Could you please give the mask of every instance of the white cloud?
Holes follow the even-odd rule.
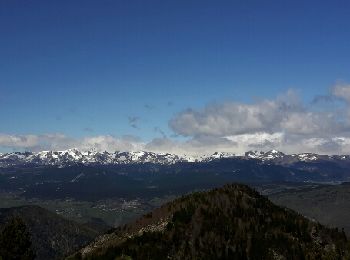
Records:
[[[320,138],[293,136],[280,132],[273,133],[261,132],[256,133],[242,134],[223,137],[207,136],[199,136],[180,141],[168,138],[156,138],[147,143],[137,138],[128,136],[121,137],[117,137],[106,135],[95,136],[78,139],[71,138],[61,134],[29,135],[14,135],[0,134],[0,148],[10,148],[14,150],[27,150],[31,151],[52,150],[63,150],[74,147],[83,150],[88,150],[93,149],[99,151],[137,151],[142,150],[158,152],[165,152],[179,154],[196,155],[211,154],[218,151],[242,154],[249,150],[265,150],[276,149],[288,153],[313,152],[321,153],[342,154],[350,152],[350,137],[337,136],[332,138]]]
[[[251,105],[235,103],[229,103],[210,105],[199,111],[189,109],[179,114],[170,121],[170,127],[178,134],[186,136],[202,135],[221,136],[235,134],[241,134],[246,132],[259,131],[265,130],[267,125],[271,126],[278,121],[279,115],[278,115],[275,103],[266,101],[256,105]]]
[[[336,97],[342,99],[347,102],[350,103],[350,84],[341,83],[337,83],[331,90],[331,94]]]
[[[12,148],[19,148],[24,147],[22,148],[32,147],[38,143],[38,136],[34,135],[17,135],[1,134],[0,132],[0,146]]]
[[[215,137],[219,140],[227,139],[237,144],[235,147],[231,147],[231,151],[240,153],[255,148],[260,150],[277,149],[288,153],[295,152],[346,153],[350,153],[350,147],[344,143],[350,136],[350,85],[343,84],[334,86],[327,100],[333,103],[337,98],[346,101],[346,106],[339,106],[335,103],[332,109],[317,110],[313,108],[311,104],[303,104],[294,91],[289,91],[285,94],[270,100],[262,100],[251,103],[225,102],[220,104],[210,104],[200,110],[188,109],[179,113],[169,121],[169,126],[177,134],[190,139],[187,143],[191,143],[203,136],[210,137]],[[211,147],[216,146],[211,143]]]
[[[316,112],[309,110],[301,103],[296,95],[293,91],[289,91],[288,93],[273,100],[263,100],[252,104],[248,104],[233,102],[226,102],[222,104],[209,105],[201,110],[188,109],[178,114],[170,120],[169,125],[176,133],[187,137],[203,135],[216,136],[228,136],[264,132],[270,133],[283,132],[290,134],[305,135],[314,135],[318,136],[331,133],[332,134],[347,130],[347,125],[344,124],[335,113],[330,111]]]
[[[142,150],[144,143],[137,138],[129,136],[116,137],[109,135],[103,135],[80,138],[72,138],[60,133],[54,133],[56,134],[28,135],[18,135],[0,134],[0,147],[8,148],[16,150],[28,150],[32,151],[51,150],[65,150],[73,147],[84,150],[94,149],[98,151],[117,151],[115,150],[125,151]]]
[[[84,150],[87,150],[92,148],[98,151],[135,151],[142,150],[144,146],[144,143],[137,139],[136,138],[124,137],[117,138],[110,135],[104,136],[106,135],[102,135],[98,136],[92,137],[87,137],[82,140],[80,146],[78,147]]]
[[[238,144],[239,144],[241,152],[244,152],[248,150],[251,150],[252,148],[262,150],[271,149],[275,147],[279,147],[283,144],[284,140],[284,134],[280,132],[272,133],[272,134],[264,132],[256,132],[258,133],[248,134],[243,134],[239,135],[229,136],[226,138],[228,139]]]
[[[289,91],[285,94],[269,100],[260,100],[252,103],[228,102],[210,104],[201,109],[197,110],[190,108],[175,115],[169,122],[170,127],[179,138],[168,138],[164,133],[162,138],[156,138],[148,142],[132,136],[124,136],[118,137],[110,135],[99,135],[80,138],[73,138],[60,133],[37,135],[32,134],[22,135],[0,134],[0,149],[27,150],[37,151],[42,150],[61,150],[74,147],[84,150],[93,149],[100,151],[123,151],[146,150],[160,152],[195,155],[212,153],[216,151],[230,152],[241,154],[248,150],[263,150],[276,149],[286,153],[314,152],[319,153],[350,154],[350,85],[338,84],[332,88],[329,96],[321,96],[329,102],[334,102],[332,106],[324,106],[321,110],[317,109],[311,104],[303,104],[294,91]]]
[[[178,114],[170,120],[169,125],[176,133],[185,136],[209,135],[214,136],[222,136],[261,132],[274,132],[279,130],[281,122],[287,119],[289,115],[293,113],[297,114],[301,114],[304,110],[297,97],[293,91],[289,91],[286,95],[281,96],[274,100],[263,100],[252,104],[248,104],[233,102],[227,102],[220,104],[212,104],[207,106],[203,109],[197,111],[192,109],[188,109]]]
[[[173,153],[183,155],[196,155],[211,154],[218,151],[227,152],[231,152],[237,150],[237,144],[233,141],[226,138],[206,136],[198,137],[183,141],[176,141],[166,137],[162,138],[155,138],[150,142],[146,144],[144,148],[148,151]]]

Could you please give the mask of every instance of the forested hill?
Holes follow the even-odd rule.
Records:
[[[4,208],[0,209],[0,232],[12,218],[20,218],[25,224],[30,235],[35,255],[37,260],[57,259],[61,259],[74,252],[81,247],[92,241],[97,235],[101,234],[101,230],[97,229],[92,226],[82,225],[64,218],[43,208],[36,206],[20,206],[22,207]]]
[[[76,253],[71,259],[195,259],[340,259],[349,257],[349,246],[345,233],[334,229],[330,229],[311,221],[291,210],[276,206],[266,198],[247,186],[235,184],[205,192],[199,192],[180,198],[157,209],[134,222],[119,228],[110,233],[100,237],[93,243]]]

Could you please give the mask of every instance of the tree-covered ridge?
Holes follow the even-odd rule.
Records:
[[[92,241],[96,236],[100,234],[98,230],[96,230],[91,227],[79,224],[73,221],[67,220],[62,217],[43,208],[36,206],[20,206],[22,207],[4,208],[0,209],[0,250],[4,244],[8,248],[13,248],[19,255],[24,246],[19,244],[18,239],[10,233],[21,234],[15,230],[23,230],[22,226],[26,225],[26,232],[30,235],[30,239],[32,244],[32,248],[38,260],[57,259],[61,259],[82,247]],[[6,232],[7,228],[13,221],[13,219],[20,219],[23,225],[21,225],[16,222],[15,228],[10,229],[11,232]],[[3,257],[3,260],[11,259],[13,258]],[[14,258],[17,259],[29,259],[27,258]],[[11,245],[15,245],[19,248],[15,248]],[[10,225],[12,228],[14,225]],[[4,235],[6,239],[3,239]]]
[[[93,245],[84,249],[73,257],[75,258],[100,259],[221,259],[340,259],[349,257],[349,246],[345,233],[334,229],[330,229],[309,220],[293,211],[276,206],[259,193],[244,185],[233,184],[206,192],[198,192],[178,199],[162,207],[132,223],[116,230],[111,234],[105,236]]]
[[[14,217],[9,220],[3,228],[0,233],[0,260],[14,260],[18,259],[23,260],[33,260],[36,256],[32,247],[31,237],[25,224],[22,219],[17,217]]]

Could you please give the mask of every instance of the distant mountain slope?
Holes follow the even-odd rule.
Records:
[[[28,198],[42,198],[59,199],[72,198],[84,200],[97,200],[111,197],[134,198],[140,197],[145,198],[168,195],[177,195],[196,190],[209,189],[233,182],[250,183],[283,182],[300,182],[311,181],[315,182],[338,181],[346,179],[348,175],[341,173],[333,174],[331,170],[329,175],[313,171],[304,170],[272,164],[267,164],[254,160],[244,160],[237,158],[227,158],[198,163],[179,163],[172,165],[138,164],[116,165],[102,165],[88,166],[80,165],[60,168],[55,166],[15,168],[0,168],[0,191],[15,192]]]
[[[62,167],[80,164],[85,165],[114,165],[137,164],[142,164],[149,163],[161,165],[170,165],[181,162],[206,162],[226,158],[253,159],[263,162],[288,165],[300,162],[312,162],[319,161],[336,162],[340,164],[350,165],[350,155],[321,155],[310,153],[292,154],[288,155],[279,151],[273,150],[265,152],[251,151],[246,152],[244,156],[238,156],[232,153],[218,152],[212,154],[194,157],[185,155],[181,156],[175,154],[165,153],[158,153],[146,151],[139,151],[123,152],[119,151],[111,152],[100,152],[92,150],[88,151],[82,151],[74,148],[62,151],[21,152],[0,153],[0,167],[47,166],[57,166]]]
[[[9,218],[16,216],[20,217],[25,223],[31,235],[33,247],[39,260],[56,259],[61,259],[68,254],[73,252],[82,246],[86,244],[96,237],[100,233],[96,229],[78,224],[72,221],[69,221],[61,217],[56,214],[37,206],[21,206],[23,207],[5,208],[0,209],[0,232],[1,229]]]
[[[95,242],[84,248],[69,259],[211,259],[339,259],[349,255],[349,246],[345,234],[329,229],[294,212],[277,206],[247,186],[241,185],[227,185],[222,188],[212,190],[208,192],[198,192],[181,198],[167,204],[132,223],[117,229],[113,232],[99,237]]]
[[[287,155],[275,150],[264,152],[251,151],[242,156],[237,156],[233,154],[218,152],[211,155],[194,158],[187,156],[181,156],[165,153],[141,152],[113,152],[115,153],[90,151],[83,152],[76,149],[70,149],[65,151],[45,151],[36,153],[28,152],[21,153],[17,152],[0,154],[0,190],[13,190],[18,188],[35,196],[39,193],[51,193],[54,197],[59,194],[56,190],[63,190],[59,183],[64,182],[65,193],[68,196],[74,196],[75,186],[89,185],[92,178],[97,178],[99,183],[104,178],[112,178],[112,182],[103,182],[111,186],[111,191],[106,189],[106,195],[110,196],[119,195],[113,192],[119,189],[110,184],[120,183],[125,181],[135,185],[143,185],[142,181],[148,182],[147,187],[160,187],[158,181],[164,176],[178,179],[184,177],[188,179],[189,174],[203,174],[204,179],[211,178],[210,184],[215,179],[227,179],[225,183],[234,181],[243,182],[273,182],[277,181],[300,182],[308,181],[315,182],[339,182],[350,181],[350,156],[346,155],[320,155],[308,153]],[[35,188],[31,185],[35,178]],[[220,182],[215,185],[224,183]]]
[[[81,151],[75,148],[62,151],[25,152],[16,152],[0,154],[0,167],[23,166],[69,166],[78,164],[89,165],[108,165],[119,164],[124,165],[124,164],[147,163],[164,164],[169,165],[177,162],[188,161],[191,159],[172,154],[166,153],[158,153],[141,151],[133,152],[121,152],[117,151],[113,153],[108,152],[86,151]]]
[[[309,189],[311,188],[294,191],[286,191],[271,195],[270,198],[276,204],[285,206],[297,211],[306,216],[313,219],[317,219],[320,223],[331,226],[340,228],[344,228],[348,235],[350,235],[350,183],[345,183],[340,185],[330,185]]]

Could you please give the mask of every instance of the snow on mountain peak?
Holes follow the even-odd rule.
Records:
[[[245,157],[247,158],[263,160],[271,160],[279,158],[283,158],[285,155],[285,154],[279,151],[275,150],[271,150],[266,152],[258,151],[249,151],[245,153]]]
[[[145,163],[172,164],[183,161],[188,161],[184,158],[177,155],[165,153],[159,154],[151,152],[142,151],[124,152],[117,151],[113,153],[110,153],[106,151],[102,152],[91,150],[83,152],[75,148],[61,151],[43,151],[35,153],[14,153],[2,154],[0,157],[0,167],[4,167],[18,165],[42,165],[65,166],[77,164],[84,164],[88,165],[95,164],[122,164]]]
[[[302,161],[313,161],[318,159],[318,156],[316,154],[308,153],[301,153],[303,154],[299,154],[297,155],[299,160]]]
[[[75,148],[60,151],[43,151],[35,153],[33,152],[22,152],[0,153],[0,167],[32,165],[41,166],[58,166],[62,167],[76,164],[91,165],[99,164],[102,165],[135,164],[151,163],[165,165],[169,165],[181,162],[187,162],[191,163],[200,162],[208,162],[225,158],[255,159],[264,162],[289,163],[299,161],[308,162],[318,160],[350,160],[350,156],[334,156],[320,155],[309,153],[305,153],[288,155],[276,150],[271,150],[266,152],[256,151],[247,151],[244,156],[236,156],[235,154],[226,152],[216,152],[210,155],[196,156],[178,155],[167,153],[158,153],[143,151],[121,152],[123,151],[107,152],[108,151],[101,152],[94,150],[81,151]]]
[[[214,153],[209,157],[214,159],[228,158],[235,157],[235,154],[234,153],[220,152],[216,152]]]

